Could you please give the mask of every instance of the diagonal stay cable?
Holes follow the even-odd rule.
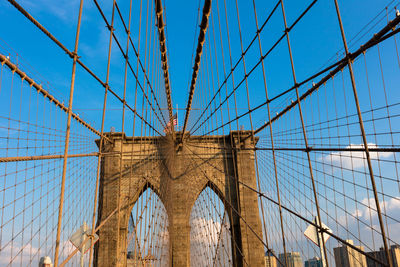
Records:
[[[138,60],[139,65],[146,79],[147,83],[148,84],[153,95],[153,97],[157,105],[158,109],[159,109],[164,122],[166,123],[165,119],[159,104],[157,100],[157,96],[155,94],[152,86],[149,80],[146,70],[143,66],[142,62],[139,57],[139,53],[135,46],[133,42],[130,33],[129,36],[129,42],[131,45]],[[120,18],[127,34],[131,32],[127,29],[125,21],[123,18],[117,3],[116,4],[116,8],[118,12]]]
[[[162,123],[161,119],[158,116],[152,104],[151,104],[148,96],[144,91],[143,85],[140,82],[138,76],[133,69],[128,59],[128,55],[124,52],[124,50],[118,40],[113,30],[112,34],[113,38],[115,41],[119,49],[125,60],[127,60],[127,63],[138,84],[138,85],[142,92],[147,102],[153,111],[160,122]],[[99,5],[97,0],[93,0],[106,25],[109,30],[110,30],[112,26],[110,24],[105,16],[103,11]],[[147,82],[159,109],[165,124],[165,118],[163,117],[161,109],[155,97],[155,95],[151,85],[149,81],[145,71],[143,70],[143,72]],[[121,20],[123,20],[121,15],[120,12],[116,12],[120,15]],[[129,31],[125,27],[125,31],[128,33]],[[117,11],[120,11],[119,10],[116,4]],[[138,55],[135,48],[135,51],[138,57]],[[144,67],[142,65],[140,62],[140,66]],[[124,23],[123,21],[123,25],[126,27]]]
[[[327,230],[326,228],[322,227],[318,224],[317,224],[313,221],[311,221],[283,205],[282,204],[282,208],[292,214],[301,219],[307,223],[314,226],[314,227],[318,228],[319,231],[327,234],[334,238],[343,244],[350,247],[368,258],[382,265],[383,266],[389,266],[378,259],[372,256],[368,253],[362,250],[358,247],[350,243],[336,235]],[[256,193],[257,193],[274,204],[278,206],[278,202],[269,197],[263,193],[251,187],[244,183],[239,181],[239,183]]]
[[[400,29],[397,29],[389,33],[388,32],[392,30],[392,28],[397,26],[400,22],[400,17],[398,17],[388,23],[382,30],[375,34],[374,34],[372,38],[363,45],[361,45],[359,49],[354,52],[349,54],[350,59],[354,60],[360,55],[369,49],[377,44],[382,42],[400,32]],[[332,69],[332,70],[317,83],[316,83],[308,90],[304,94],[300,96],[300,101],[304,100],[308,96],[310,95],[331,78],[335,76],[339,72],[347,65],[347,57],[345,57],[315,74],[312,75],[303,81],[297,84],[297,86],[301,86],[324,73]],[[271,98],[246,112],[233,119],[226,123],[204,134],[207,135],[230,123],[237,120],[250,113],[261,108],[267,104],[288,93],[294,90],[296,86],[292,86],[292,87],[272,98]],[[297,104],[297,100],[295,100],[287,106],[279,113],[271,119],[271,123],[273,122],[282,116]],[[263,129],[269,125],[269,121],[255,130],[255,134],[259,133]],[[238,85],[235,89],[236,90],[244,80],[244,78]],[[223,103],[223,102],[217,107],[217,111]],[[254,68],[248,73],[250,74]],[[209,117],[213,115],[211,114]],[[198,129],[197,127],[195,131]]]
[[[218,89],[214,94],[210,101],[198,119],[194,124],[190,130],[191,133],[193,129],[200,120],[202,116],[203,116],[210,106],[216,97],[219,92],[220,94],[221,89],[223,88],[224,84],[227,84],[227,81],[241,61],[244,56],[247,52],[255,40],[256,40],[257,34],[259,34],[263,29],[274,13],[279,6],[281,1],[277,1],[277,2],[272,11],[271,11],[261,27],[256,33],[256,34],[244,52],[241,56],[226,77],[224,72],[224,74],[225,78],[221,85],[220,85]]]
[[[280,5],[280,1],[279,0],[264,22],[251,41],[247,47],[241,55],[238,60],[224,80],[200,116],[193,126],[190,131],[192,132],[192,130],[200,120],[200,118],[204,115],[206,111],[210,106],[212,102],[225,84],[226,84],[229,78],[233,73],[233,72],[242,60],[256,40],[259,33],[261,33],[267,23]],[[246,79],[261,62],[263,60],[270,54],[285,37],[285,33],[280,36],[280,37],[264,55],[258,62],[241,81],[238,86]],[[288,29],[290,32],[296,24],[301,20],[317,1],[318,0],[314,0],[297,18]],[[226,98],[223,103],[232,95],[234,91],[233,90]],[[200,126],[196,128],[193,132],[194,132],[203,125],[205,121],[203,121]],[[216,112],[214,111],[212,114]]]
[[[46,90],[40,85],[38,84],[30,77],[25,73],[18,68],[18,66],[13,63],[5,56],[1,54],[0,55],[0,62],[2,65],[4,64],[12,71],[16,73],[31,86],[32,86],[41,94],[47,99],[65,112],[68,113],[68,107],[67,107],[53,96]],[[86,122],[76,114],[72,112],[72,118],[87,128],[94,133],[100,137],[101,133],[90,125],[90,124]]]
[[[328,230],[312,221],[311,221],[299,214],[283,205],[280,206],[291,214],[292,214],[301,219],[307,223],[312,225],[317,228],[322,232],[327,234],[344,244],[348,246],[369,258],[374,261],[383,265],[384,266],[388,266],[388,265],[370,255],[359,248],[349,243],[345,240],[334,234],[328,231]],[[237,182],[242,185],[270,201],[276,205],[279,205],[278,202],[269,197],[263,193],[244,183],[240,181]],[[225,172],[209,162],[204,160],[199,156],[192,149],[188,148],[192,153],[205,163],[209,165],[213,168],[220,172],[225,173]],[[254,231],[244,220],[238,212],[232,207],[231,207],[245,223],[254,234],[258,237]],[[235,177],[229,175],[232,179]],[[208,178],[206,174],[204,175]],[[231,204],[228,202],[229,206]],[[262,241],[264,245],[266,244]]]
[[[262,103],[231,120],[208,132],[204,134],[206,135],[209,134],[229,124],[258,109],[263,107],[267,104],[285,95],[295,89],[293,85],[292,87],[267,100]],[[306,83],[319,76],[342,63],[345,60],[341,60],[327,67],[321,71],[317,73],[312,75],[300,83],[299,82],[299,86],[300,86]],[[228,99],[233,93],[232,91],[225,100],[209,115],[205,121],[207,121],[216,111],[222,107],[222,106]],[[239,84],[234,88],[234,92],[238,89],[245,79],[244,77]],[[248,74],[251,74],[255,69],[258,65],[258,64],[252,68],[249,72]],[[198,130],[198,128],[196,128],[194,132]],[[261,61],[258,62],[261,63]]]
[[[400,29],[397,29],[386,35],[385,34],[390,31],[400,23],[400,15],[391,21],[381,30],[377,33],[373,35],[373,37],[353,53],[349,53],[349,55],[344,58],[339,65],[326,76],[299,97],[300,102],[310,95],[322,85],[337,73],[343,69],[348,63],[347,59],[350,59],[352,61],[368,49],[385,40],[398,33]],[[271,123],[280,117],[292,108],[297,105],[298,101],[296,100],[290,104],[273,118],[271,119]],[[269,125],[269,122],[267,122],[256,130],[255,129],[255,134],[256,134]]]
[[[220,192],[214,188],[214,184],[210,181],[209,177],[205,176],[208,181],[207,183],[208,185],[225,205],[226,200],[224,196],[220,194]],[[201,165],[202,166],[208,162],[208,161],[201,158],[201,163],[196,163],[192,158],[192,164],[190,164],[190,168],[194,170],[195,169],[201,169]],[[238,251],[242,258],[243,257],[244,259],[244,255],[239,245],[236,241],[235,238],[232,239],[235,249]],[[246,266],[250,266],[249,265],[245,259],[244,260]],[[189,149],[191,153],[195,153],[193,151]],[[190,143],[185,143],[185,145],[188,145]],[[234,233],[232,231],[232,233],[234,238]],[[200,157],[198,156],[200,155],[196,154],[197,157]],[[198,198],[202,195],[200,193],[200,195]],[[220,214],[219,217],[221,218]],[[226,229],[229,230],[230,232],[230,229]]]
[[[273,255],[282,266],[284,266],[284,265],[281,261],[271,249],[267,245],[264,241],[247,222],[240,213],[240,211],[236,210],[232,203],[229,202],[231,201],[223,201],[230,206],[228,207],[233,210],[242,221],[243,221],[247,228],[251,229],[250,230],[263,245],[263,246],[267,248],[267,251],[272,253]],[[187,148],[193,155],[197,156],[200,160],[209,165],[219,170],[219,169],[212,164],[202,158],[195,152],[194,151],[187,147]],[[212,182],[211,180],[205,171],[201,168],[200,169],[206,179],[210,182]],[[229,175],[230,178],[235,179],[235,178]]]
[[[74,58],[74,53],[67,48],[53,35],[43,26],[30,14],[20,5],[14,0],[6,0],[13,6],[22,14],[28,19],[56,44],[71,58]],[[108,87],[108,91],[114,95],[122,104],[124,100],[113,90],[111,89],[109,85],[104,82],[88,67],[78,58],[77,63],[91,75],[96,80],[105,88]],[[137,111],[127,104],[124,105],[129,109],[137,116],[147,125],[157,132],[159,135],[163,135],[157,130],[148,122],[140,115],[137,112]]]
[[[143,66],[142,62],[139,57],[139,53],[136,48],[132,40],[130,33],[130,31],[126,26],[125,20],[123,18],[117,3],[116,2],[116,6],[117,12],[120,18],[125,29],[125,31],[128,35],[129,42],[131,45],[138,60],[139,65],[146,79],[147,83],[150,88],[152,94],[158,108],[159,109],[164,122],[166,123],[166,121],[163,114],[152,86],[149,80],[146,70]]]

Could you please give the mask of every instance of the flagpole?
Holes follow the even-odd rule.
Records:
[[[176,113],[177,117],[176,115],[177,127],[177,131],[179,131],[179,127],[178,114],[178,104],[176,104]]]

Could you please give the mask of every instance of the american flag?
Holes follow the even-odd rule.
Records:
[[[169,120],[166,126],[163,131],[165,132],[163,133],[166,133],[170,132],[171,128],[171,124]],[[177,114],[176,112],[173,116],[173,124],[174,126],[177,125]]]
[[[173,117],[173,125],[177,125],[177,113],[175,113]]]

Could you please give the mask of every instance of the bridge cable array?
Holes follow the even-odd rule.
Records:
[[[174,176],[170,168],[179,155],[187,159],[185,172],[191,182],[187,193],[179,201],[195,202],[188,210],[191,265],[210,266],[231,266],[239,260],[251,267],[252,246],[238,241],[238,224],[242,235],[253,236],[268,260],[286,266],[291,259],[306,260],[316,257],[325,266],[335,266],[337,250],[345,248],[352,253],[354,261],[362,265],[372,262],[386,266],[396,266],[392,254],[399,249],[400,203],[399,154],[399,96],[396,90],[400,75],[400,60],[397,41],[399,29],[398,1],[391,1],[357,33],[346,40],[346,23],[342,21],[339,3],[335,0],[327,16],[337,27],[336,38],[342,42],[333,49],[323,46],[325,26],[318,18],[325,7],[317,0],[297,6],[282,0],[271,3],[216,0],[204,2],[201,20],[195,22],[198,31],[197,48],[193,47],[192,71],[182,130],[175,127],[167,48],[166,5],[161,0],[106,4],[91,2],[103,27],[107,46],[101,71],[84,52],[85,34],[81,19],[85,14],[84,1],[80,1],[74,50],[69,49],[15,0],[7,0],[72,61],[71,79],[66,87],[68,105],[63,102],[62,90],[45,79],[5,42],[0,39],[1,153],[0,157],[1,185],[0,257],[9,265],[37,265],[43,256],[51,256],[56,267],[84,262],[90,266],[101,257],[95,252],[101,243],[96,237],[110,225],[117,225],[117,237],[127,234],[127,241],[116,237],[115,246],[121,264],[165,266],[171,264],[176,216],[172,213],[174,200],[167,187],[159,187],[164,176]],[[115,188],[116,206],[102,213],[104,163],[111,158],[116,162]],[[243,199],[244,191],[257,195],[260,230],[249,222],[249,210],[239,208],[230,196]],[[245,153],[254,160],[254,183],[242,179]],[[304,230],[311,225],[322,234],[317,246],[304,236]],[[86,229],[80,246],[72,245],[71,236],[79,229]],[[84,92],[92,93],[95,104],[83,100]],[[205,187],[198,196],[196,189],[198,181],[204,181]],[[236,183],[222,192],[221,185]],[[177,146],[175,136],[186,140]],[[231,167],[230,158],[237,161]],[[122,215],[128,208],[129,216]]]

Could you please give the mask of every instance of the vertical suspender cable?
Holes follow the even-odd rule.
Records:
[[[64,154],[62,176],[60,194],[60,199],[58,217],[57,231],[56,240],[54,262],[54,266],[57,267],[58,265],[59,248],[60,244],[61,229],[63,209],[65,188],[65,184],[67,164],[69,144],[70,134],[70,130],[72,113],[72,109],[74,90],[75,81],[76,65],[78,57],[77,53],[78,49],[79,38],[81,22],[82,13],[83,5],[83,0],[81,0],[80,3],[78,19],[77,29],[76,33],[75,46],[73,54],[73,59],[72,72],[69,97],[68,112],[66,131],[65,142]]]
[[[356,87],[354,74],[346,39],[340,13],[339,6],[337,0],[334,0],[335,4],[336,11],[341,33],[343,43],[346,55],[347,63],[350,75],[353,92],[355,102],[356,106],[360,129],[362,136],[369,172],[373,191],[377,214],[378,216],[384,248],[388,262],[389,267],[393,267],[392,261],[391,254],[390,254],[384,227],[378,195],[374,176],[370,154],[363,121]]]

